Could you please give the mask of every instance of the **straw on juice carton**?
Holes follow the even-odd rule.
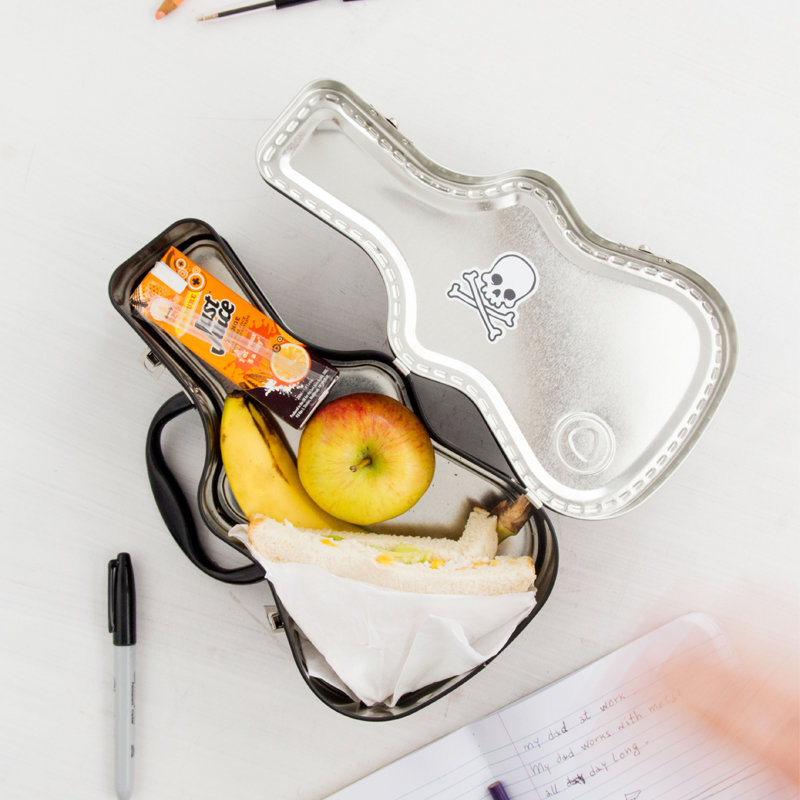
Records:
[[[133,306],[148,320],[179,341],[205,362],[296,428],[300,428],[321,403],[339,377],[337,370],[284,330],[273,320],[236,294],[232,290],[172,246],[162,259],[156,263],[135,291],[131,299]]]

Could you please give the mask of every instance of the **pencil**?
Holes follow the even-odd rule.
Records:
[[[488,788],[488,790],[493,800],[509,800],[508,794],[507,794],[503,785],[500,781],[498,781],[491,784]]]
[[[161,19],[181,5],[184,0],[163,0],[155,15],[157,19]]]

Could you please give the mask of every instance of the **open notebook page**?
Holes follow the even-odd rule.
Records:
[[[797,790],[776,773],[716,737],[679,708],[678,697],[657,680],[658,667],[668,660],[688,653],[695,659],[735,664],[735,655],[721,628],[707,615],[691,614],[671,622],[573,674],[505,708],[432,743],[328,797],[332,800],[486,800],[488,784],[501,779],[511,799],[608,800],[798,800]]]

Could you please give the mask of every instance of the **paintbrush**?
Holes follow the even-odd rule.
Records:
[[[277,9],[313,1],[311,0],[266,0],[266,1],[218,12],[203,16],[198,18],[199,21],[221,18],[260,9],[269,7],[273,7]]]

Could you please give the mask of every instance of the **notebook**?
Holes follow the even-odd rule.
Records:
[[[335,800],[487,800],[489,784],[501,780],[511,800],[579,800],[797,800],[797,791],[779,774],[718,738],[680,709],[677,696],[656,678],[663,662],[685,654],[704,661],[736,664],[736,655],[724,632],[710,616],[697,613],[683,616],[537,692],[408,755],[327,798]]]

